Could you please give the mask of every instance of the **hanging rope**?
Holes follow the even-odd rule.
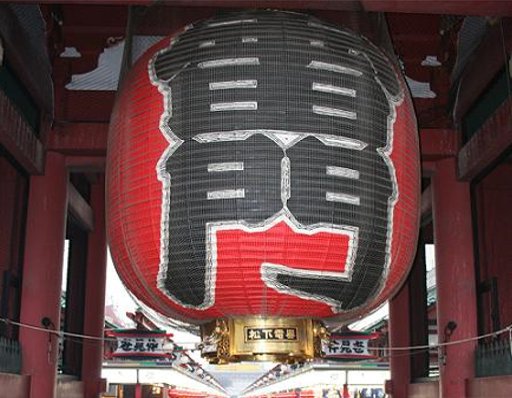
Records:
[[[512,323],[506,327],[494,332],[489,333],[463,339],[429,345],[404,346],[402,347],[376,347],[375,349],[381,350],[385,352],[415,350],[429,350],[441,347],[449,346],[467,343],[476,341],[490,337],[496,337],[499,335],[506,333],[510,336],[512,336]],[[37,326],[14,321],[4,318],[0,318],[0,322],[46,333],[50,333],[62,337],[77,338],[86,340],[105,341],[117,341],[115,338],[103,337],[53,330],[49,330],[45,328]],[[186,342],[178,344],[181,345],[192,344],[196,345],[196,342]],[[188,349],[185,351],[193,351],[198,348]],[[415,353],[409,354],[414,355]]]

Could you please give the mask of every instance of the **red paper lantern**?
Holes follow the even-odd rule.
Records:
[[[111,120],[108,159],[108,229],[113,259],[124,283],[141,300],[164,315],[196,323],[223,317],[258,315],[268,316],[349,319],[364,313],[385,301],[406,276],[415,252],[418,226],[419,178],[418,138],[412,104],[403,79],[382,51],[361,36],[301,14],[272,11],[254,11],[225,16],[199,23],[149,49],[125,78]]]

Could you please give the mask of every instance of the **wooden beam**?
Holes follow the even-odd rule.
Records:
[[[435,174],[436,168],[436,162],[434,161],[423,161],[422,160],[421,165],[422,170],[421,175],[422,178],[430,178]]]
[[[104,173],[106,165],[106,160],[105,156],[66,156],[66,165],[69,171],[73,172],[90,173]]]
[[[508,18],[500,21],[490,28],[488,32],[472,56],[472,60],[466,67],[459,81],[455,108],[453,112],[456,121],[460,121],[478,98],[496,76],[500,70],[504,68],[507,63],[512,51],[512,20]],[[508,3],[508,7],[512,10],[512,4],[509,2],[503,2]]]
[[[29,174],[40,175],[44,173],[44,149],[42,144],[25,120],[3,92],[0,89],[0,143],[16,160]]]
[[[430,184],[425,190],[423,190],[421,197],[421,216],[422,218],[429,215],[432,211],[432,192]]]
[[[458,168],[458,179],[464,181],[470,181],[483,173],[495,163],[506,151],[512,147],[512,98],[508,98],[471,138],[463,147],[458,154],[457,164]]]
[[[421,197],[420,224],[424,232],[426,231],[425,227],[432,223],[432,190],[430,185],[423,190]]]
[[[236,8],[247,7],[249,3],[251,8],[300,9],[348,10],[374,12],[389,12],[435,14],[496,16],[505,15],[512,15],[512,8],[507,0],[475,0],[471,1],[455,0],[434,1],[430,0],[323,0],[254,0],[249,2],[242,0],[164,0],[163,4],[171,6],[188,6],[203,7],[207,6],[223,8]],[[155,0],[126,0],[122,1],[116,0],[23,0],[23,3],[52,4],[75,4],[118,5],[122,4],[129,5],[152,5]]]
[[[68,181],[68,209],[70,213],[76,220],[79,224],[85,231],[90,232],[94,230],[94,222],[93,211],[91,207],[74,186]]]
[[[66,154],[66,161],[69,167],[73,167],[80,171],[104,171],[108,129],[108,123],[59,123],[51,133],[48,144],[49,149]],[[422,165],[427,166],[439,159],[451,156],[456,156],[458,147],[457,142],[457,135],[456,131],[449,129],[424,129],[420,131],[420,144]]]
[[[13,3],[0,0],[0,12],[2,15],[2,24],[6,25],[2,32],[5,55],[9,62],[17,77],[22,83],[24,89],[28,91],[32,99],[37,105],[40,112],[49,115],[52,113],[51,80],[50,60],[46,63],[44,58],[40,58],[31,51],[31,46],[39,45],[39,41],[36,45],[33,41],[39,36],[29,35],[30,29],[44,29],[43,25],[44,23],[42,16],[40,21],[29,20],[37,26],[30,26],[28,21],[15,15],[13,8],[8,4],[1,4],[2,3]],[[20,0],[14,3],[23,3]],[[41,40],[41,44],[46,41]]]
[[[512,8],[507,0],[474,0],[470,1],[460,0],[442,0],[444,1],[430,0],[360,0],[366,12],[382,12],[434,14],[457,15],[470,15],[495,16],[512,15]]]
[[[356,0],[252,0],[250,1],[244,0],[165,0],[161,4],[177,7],[206,7],[229,8],[261,8],[284,9],[307,9],[330,10],[342,10],[363,11],[360,1]],[[153,0],[23,0],[22,3],[53,4],[111,5],[119,5],[152,6],[156,2]]]
[[[156,325],[141,311],[137,311],[133,312],[126,312],[126,316],[130,319],[136,324],[136,328],[139,330],[147,330],[145,331],[157,330],[159,329],[157,325]]]
[[[49,149],[55,151],[66,154],[66,163],[76,171],[104,171],[108,129],[108,123],[59,123],[50,134],[48,145]],[[449,129],[422,129],[420,133],[420,139],[421,157],[424,175],[430,173],[431,166],[435,161],[445,157],[456,156],[458,147],[456,131]]]
[[[81,156],[106,156],[108,129],[109,123],[96,123],[92,122],[88,123],[70,123],[58,122],[50,134],[48,141],[48,149],[68,155]]]
[[[438,160],[445,157],[456,156],[458,148],[458,136],[456,131],[451,129],[422,129],[420,132],[420,140],[421,158],[422,162],[426,162]]]

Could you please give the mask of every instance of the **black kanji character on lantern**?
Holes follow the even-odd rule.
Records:
[[[249,226],[263,223],[285,209],[304,228],[316,225],[333,225],[353,228],[358,233],[352,272],[348,279],[310,277],[299,273],[276,272],[264,282],[287,293],[329,302],[339,310],[347,310],[361,305],[378,290],[387,259],[388,241],[391,231],[390,210],[396,188],[391,162],[384,153],[391,140],[388,124],[392,122],[395,102],[402,95],[395,73],[383,55],[373,46],[360,37],[328,27],[305,15],[261,11],[242,13],[202,23],[181,34],[169,48],[159,53],[150,63],[151,77],[167,97],[167,120],[163,130],[171,144],[159,163],[163,192],[164,212],[162,219],[163,250],[159,286],[165,293],[185,307],[206,308],[213,305],[212,266],[212,235],[208,229],[215,225],[244,223]]]

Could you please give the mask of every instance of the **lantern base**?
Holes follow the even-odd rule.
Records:
[[[208,359],[210,363],[219,364],[242,361],[266,361],[295,362],[311,360],[321,355],[321,340],[327,338],[328,333],[324,325],[316,320],[300,318],[261,317],[250,317],[230,318],[218,319],[201,327],[202,343],[202,356]]]

